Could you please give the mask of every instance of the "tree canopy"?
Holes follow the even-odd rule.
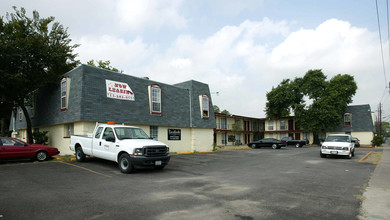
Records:
[[[123,71],[121,70],[120,72],[118,69],[111,66],[110,65],[111,62],[109,60],[105,61],[100,60],[96,61],[97,63],[97,65],[96,65],[94,60],[91,60],[87,62],[87,64],[92,66],[100,68],[122,73]]]
[[[213,105],[214,112],[217,113],[227,114],[230,115],[230,112],[229,111],[225,109],[222,111],[220,109],[217,105]]]
[[[29,103],[34,92],[41,88],[50,84],[56,83],[60,75],[71,70],[80,63],[76,60],[77,54],[72,52],[78,46],[77,44],[71,45],[71,40],[67,31],[62,25],[54,21],[55,17],[40,18],[38,11],[33,11],[33,17],[31,18],[26,15],[26,10],[23,8],[18,9],[14,7],[14,13],[7,13],[5,17],[0,17],[0,77],[3,83],[0,84],[0,100],[4,103],[9,103],[22,109],[27,122],[28,142],[32,143],[31,121],[26,107]]]
[[[352,102],[352,98],[356,92],[357,86],[353,76],[347,74],[343,75],[339,74],[327,81],[327,78],[319,68],[315,70],[309,70],[303,78],[298,77],[293,80],[287,79],[283,80],[278,86],[266,94],[267,98],[266,111],[267,118],[277,118],[286,117],[293,113],[295,116],[297,124],[302,128],[316,132],[320,132],[324,129],[331,129],[337,127],[341,122],[342,118],[342,114],[345,110],[348,104]]]

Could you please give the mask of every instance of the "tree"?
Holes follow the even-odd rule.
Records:
[[[221,113],[225,114],[230,115],[230,112],[228,110],[224,109]]]
[[[278,86],[267,93],[266,114],[268,118],[279,118],[288,116],[293,112],[296,119],[296,123],[306,130],[313,131],[315,135],[325,129],[332,129],[338,126],[342,121],[342,114],[345,110],[348,104],[352,102],[352,97],[356,92],[357,86],[353,76],[347,74],[343,75],[340,74],[335,76],[330,80],[326,81],[326,77],[321,70],[309,70],[303,78],[295,78],[294,80],[284,79]],[[312,104],[306,104],[307,101]]]
[[[32,127],[30,117],[26,107],[31,101],[34,93],[43,87],[56,83],[60,75],[72,69],[78,65],[79,61],[75,59],[77,55],[72,52],[78,45],[70,45],[69,33],[57,22],[53,22],[55,17],[40,18],[38,11],[33,11],[33,18],[26,17],[26,9],[13,7],[15,13],[6,13],[6,18],[0,16],[0,77],[3,83],[0,84],[0,99],[7,103],[11,103],[13,106],[21,108],[26,119],[27,129],[27,142],[33,143]]]
[[[220,113],[220,109],[217,105],[213,105],[214,112],[216,113]]]
[[[107,60],[107,61],[98,60],[97,63],[99,65],[95,65],[95,61],[93,60],[91,60],[87,62],[87,64],[95,67],[106,69],[112,71],[119,72],[123,72],[122,70],[120,71],[118,69],[111,66],[110,65],[110,61]]]

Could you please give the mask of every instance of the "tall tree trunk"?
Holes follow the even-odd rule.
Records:
[[[320,141],[318,137],[318,132],[313,131],[313,144],[320,144]]]
[[[1,118],[0,132],[0,136],[3,137],[5,137],[5,118]]]
[[[27,141],[29,144],[33,144],[33,143],[32,126],[30,117],[25,105],[24,104],[22,105],[19,106],[22,108],[26,121],[27,125]]]

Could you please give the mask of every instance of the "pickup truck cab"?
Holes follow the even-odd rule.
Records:
[[[345,156],[349,159],[351,159],[354,155],[355,148],[355,144],[352,140],[352,139],[351,135],[345,134],[330,134],[325,140],[322,144],[321,146],[320,155],[322,158],[326,157],[327,155],[340,156]]]
[[[153,167],[156,169],[163,169],[168,163],[170,159],[169,148],[168,146],[161,142],[150,139],[144,131],[138,127],[122,125],[108,124],[104,124],[100,125],[97,125],[94,132],[91,137],[85,136],[71,136],[70,149],[76,153],[76,160],[80,162],[84,161],[87,155],[96,157],[112,161],[117,162],[120,170],[124,173],[129,173],[133,172],[135,168],[148,167]]]
[[[298,148],[301,147],[302,147],[307,144],[308,144],[308,141],[306,140],[295,140],[291,137],[283,137],[281,140],[282,142],[286,144],[286,146],[289,145],[293,145]]]

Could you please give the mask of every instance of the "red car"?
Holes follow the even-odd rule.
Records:
[[[35,159],[39,161],[44,161],[53,156],[59,154],[58,148],[43,145],[35,144],[29,144],[15,138],[4,137],[0,137],[0,159],[17,159],[28,158]]]

